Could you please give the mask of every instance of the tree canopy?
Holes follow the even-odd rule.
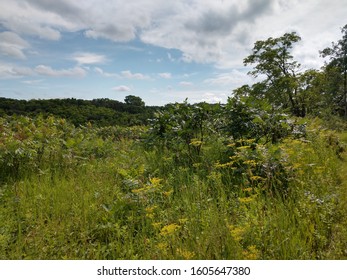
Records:
[[[333,89],[329,93],[334,95],[332,99],[336,106],[338,111],[342,111],[345,118],[347,118],[347,24],[341,29],[342,35],[342,39],[338,40],[337,42],[333,42],[331,47],[328,47],[321,51],[321,55],[324,57],[329,57],[330,59],[326,66],[326,71],[327,75],[331,80],[334,79],[335,81]],[[343,77],[341,80],[338,76]]]
[[[271,37],[266,40],[256,42],[252,51],[252,54],[244,59],[244,65],[254,64],[255,68],[248,73],[258,78],[259,74],[265,76],[265,80],[259,83],[254,89],[261,90],[259,91],[252,91],[260,97],[264,97],[270,101],[275,105],[285,108],[290,108],[293,114],[300,116],[304,116],[305,114],[300,107],[297,97],[298,93],[297,75],[298,75],[300,68],[300,64],[294,60],[290,52],[294,44],[302,39],[294,32],[290,33],[286,33],[282,36],[278,38],[273,38]]]

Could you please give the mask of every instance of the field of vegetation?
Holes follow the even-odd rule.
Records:
[[[171,104],[148,111],[139,98],[131,97],[123,121],[131,120],[133,126],[108,125],[118,113],[102,109],[110,119],[97,121],[97,116],[88,122],[88,103],[84,103],[81,121],[71,121],[56,114],[12,112],[15,100],[5,100],[0,119],[0,259],[280,259],[347,259],[347,103],[346,84],[347,60],[337,52],[339,44],[347,48],[347,25],[344,40],[322,52],[332,59],[322,71],[310,70],[302,73],[290,53],[292,45],[300,39],[295,33],[287,34],[279,38],[256,42],[253,53],[243,61],[256,67],[249,74],[267,76],[264,81],[237,89],[225,104],[191,104],[187,102]],[[130,107],[151,114],[151,119],[142,124],[142,114],[132,115]],[[71,109],[64,107],[65,114]],[[79,105],[73,104],[75,112]],[[23,106],[30,104],[22,101]]]
[[[52,117],[48,118],[9,117],[0,119],[0,259],[337,259],[346,258],[347,211],[347,168],[342,139],[347,140],[347,134],[326,130],[318,120],[301,120],[285,130],[294,130],[275,143],[262,138],[232,138],[225,132],[211,130],[209,118],[200,118],[200,122],[190,122],[189,114],[199,113],[203,109],[177,103],[170,113],[158,115],[150,129],[139,127],[126,128],[116,127],[97,128],[90,125],[76,127],[62,119]],[[171,123],[160,124],[167,115],[172,117]],[[173,117],[187,117],[179,120]]]

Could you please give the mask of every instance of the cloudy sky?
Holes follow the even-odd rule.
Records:
[[[303,38],[293,51],[296,60],[301,63],[303,68],[320,68],[323,64],[319,51],[341,38],[340,28],[347,24],[347,0],[341,0],[165,0],[85,0],[81,1],[59,0],[0,0],[0,96],[19,99],[76,98],[88,99],[101,98],[108,98],[122,101],[126,95],[138,95],[149,105],[161,105],[171,102],[181,102],[187,97],[190,102],[204,101],[213,102],[224,102],[234,89],[246,83],[252,83],[252,79],[247,76],[248,69],[243,64],[243,60],[250,52],[255,41],[280,36],[287,32],[295,31]]]

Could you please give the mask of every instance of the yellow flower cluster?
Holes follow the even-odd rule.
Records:
[[[178,225],[174,223],[167,225],[162,228],[160,234],[160,235],[165,236],[171,235],[175,233],[181,226]]]
[[[168,197],[173,193],[173,189],[171,189],[168,191],[163,192],[163,195],[167,197]]]
[[[234,239],[234,240],[239,242],[240,241],[243,239],[243,236],[246,231],[246,229],[247,228],[238,226],[230,225],[228,227],[231,235]]]
[[[153,192],[160,188],[161,187],[161,183],[162,179],[154,177],[150,179],[148,184],[141,188],[135,189],[132,190],[133,193],[138,194],[148,193]]]
[[[176,252],[186,260],[190,260],[194,258],[195,254],[193,252],[183,249],[178,248],[176,251]]]
[[[146,213],[146,217],[150,218],[151,219],[155,218],[154,217],[154,215],[155,209],[159,206],[153,205],[155,206],[148,207],[145,209]]]
[[[190,143],[191,147],[192,146],[198,147],[201,146],[203,142],[197,139],[192,139]]]
[[[150,184],[154,187],[155,187],[159,186],[162,180],[162,179],[155,177],[154,177],[150,179]]]
[[[257,249],[255,245],[250,245],[252,246],[248,246],[247,250],[245,250],[242,252],[244,259],[249,260],[254,260],[259,259],[260,255],[260,251]]]
[[[247,204],[245,203],[249,203],[253,201],[254,201],[254,196],[249,196],[251,197],[246,197],[238,198],[239,202],[243,203]]]

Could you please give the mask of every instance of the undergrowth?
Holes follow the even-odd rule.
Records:
[[[347,202],[347,171],[345,146],[347,139],[345,131],[337,133],[322,128],[320,122],[309,120],[304,137],[287,136],[275,143],[247,138],[235,139],[214,134],[185,135],[180,148],[172,150],[170,146],[148,145],[144,140],[144,128],[127,129],[115,128],[74,127],[63,120],[51,118],[47,120],[16,117],[0,120],[0,183],[0,259],[346,259],[347,222],[346,218]]]

